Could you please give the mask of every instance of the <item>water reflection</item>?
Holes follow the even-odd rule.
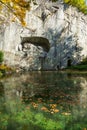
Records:
[[[8,130],[12,129],[17,130],[65,130],[82,130],[87,129],[87,113],[86,115],[87,107],[87,78],[85,75],[84,77],[71,74],[72,73],[68,73],[60,72],[62,73],[54,72],[30,72],[30,73],[18,75],[13,76],[9,78],[1,80],[0,85],[0,130]]]

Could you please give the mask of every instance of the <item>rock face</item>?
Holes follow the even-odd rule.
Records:
[[[36,0],[36,4],[31,3],[31,11],[26,13],[26,20],[27,26],[23,27],[17,23],[10,23],[6,28],[4,32],[1,32],[0,37],[0,49],[4,51],[5,55],[5,63],[14,66],[30,70],[49,69],[55,69],[64,68],[68,65],[69,66],[72,64],[76,64],[80,62],[81,60],[87,56],[87,43],[86,45],[87,39],[87,16],[86,16],[80,12],[75,8],[71,6],[69,6],[60,1],[53,3],[48,0],[44,1]],[[43,49],[48,47],[48,45],[43,42],[42,45],[38,42],[36,46],[32,41],[32,45],[29,41],[24,42],[24,46],[21,44],[22,40],[25,36],[26,37],[34,39],[34,37],[38,37],[36,38],[39,39],[39,37],[45,38],[50,44],[50,48],[49,52]]]

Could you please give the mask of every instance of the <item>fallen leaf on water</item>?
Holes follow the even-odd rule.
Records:
[[[36,108],[38,107],[38,104],[33,102],[32,103],[33,107]]]
[[[57,113],[60,111],[58,109],[54,109],[54,112]]]
[[[27,105],[26,109],[30,109],[29,105],[28,107]]]
[[[87,130],[85,127],[83,130]]]
[[[51,114],[54,114],[53,110],[52,112],[51,110]]]
[[[47,108],[43,106],[41,109],[42,111],[49,112],[48,108]]]
[[[50,102],[53,102],[52,98],[51,100],[50,98]]]
[[[63,112],[62,114],[67,116],[70,115],[71,115],[71,113]]]
[[[57,107],[57,104],[50,104],[50,107],[55,108]]]
[[[50,109],[50,111],[53,115],[53,113],[58,113],[60,111],[57,109]]]
[[[38,102],[41,103],[42,102],[42,98],[38,98]]]

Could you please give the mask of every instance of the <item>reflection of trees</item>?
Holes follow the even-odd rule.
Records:
[[[87,82],[86,78],[81,76],[82,77],[79,77],[80,82],[79,86],[80,84],[81,90],[78,95],[79,99],[79,103],[77,104],[76,105],[76,106],[71,107],[72,118],[73,119],[67,122],[69,123],[66,123],[66,125],[65,130],[69,129],[76,130],[80,130],[84,128],[87,128]]]
[[[36,99],[41,98],[45,101],[51,102],[50,101],[50,100],[54,100],[52,101],[55,102],[63,104],[63,103],[67,105],[68,104],[74,104],[78,103],[79,97],[78,98],[79,93],[81,90],[80,86],[80,82],[81,81],[77,80],[76,81],[71,78],[72,77],[70,74],[70,79],[68,74],[68,78],[66,74],[62,73],[53,72],[56,74],[54,74],[50,72],[43,72],[39,74],[38,73],[38,77],[37,74],[32,76],[34,76],[34,79],[32,79],[33,82],[30,86],[28,81],[28,85],[24,85],[26,86],[23,91],[24,91],[23,98],[28,99],[28,100],[32,98],[32,100],[38,100]]]
[[[87,128],[87,112],[86,114],[87,108],[85,110],[85,115],[82,115],[82,110],[80,114],[79,110],[80,110],[78,105],[77,107],[72,109],[74,109],[74,112],[70,114],[73,114],[71,116],[71,120],[70,120],[66,123],[65,128],[64,130],[69,130],[67,129],[72,130],[81,130],[85,128]],[[78,108],[78,111],[75,110],[77,110]]]
[[[50,105],[55,104],[57,105],[57,110],[58,108],[59,112],[55,114],[47,113],[50,117],[53,121],[57,120],[64,123],[65,129],[63,130],[71,130],[69,129],[76,130],[81,130],[76,128],[78,124],[78,127],[82,127],[80,125],[86,124],[87,120],[87,116],[86,112],[87,108],[87,100],[84,100],[83,96],[85,95],[85,99],[87,96],[86,97],[87,87],[87,82],[86,78],[78,77],[69,73],[69,74],[62,72],[46,72],[42,71],[44,72],[35,72],[24,74],[20,76],[16,76],[5,80],[0,84],[1,96],[4,97],[4,91],[6,91],[5,94],[9,93],[7,94],[9,95],[5,95],[5,100],[7,104],[6,103],[3,107],[1,103],[0,106],[1,104],[0,110],[6,106],[6,111],[5,108],[3,114],[3,115],[8,114],[9,118],[8,123],[8,130],[11,126],[12,129],[14,126],[15,130],[17,126],[16,117],[16,113],[20,113],[26,109],[30,109],[30,105],[33,109],[32,111],[36,113],[33,113],[32,119],[33,121],[34,117],[38,110],[39,115],[41,112],[44,113],[41,109],[44,104],[45,106],[45,108],[49,109]],[[32,104],[32,102],[38,104],[39,107],[34,109]],[[18,95],[16,95],[18,90],[20,92],[22,93],[21,97],[23,102],[23,105],[20,99],[20,94]],[[29,108],[25,108],[26,104],[27,101]],[[15,119],[11,121],[10,116],[14,115],[12,116],[15,116],[11,119]],[[24,119],[25,116],[21,117],[21,113],[19,116],[19,117]],[[64,113],[65,111],[65,114],[70,113],[70,115],[63,115]],[[46,113],[45,114],[42,115],[45,117]],[[28,112],[29,112],[29,110],[25,110]],[[25,114],[24,111],[23,114]],[[49,119],[49,116],[48,118],[46,119]],[[30,120],[28,117],[29,120],[30,122]],[[61,116],[61,120],[60,118]]]
[[[81,81],[80,86],[81,84],[82,90],[80,94],[79,93],[80,103],[81,107],[87,107],[87,80],[85,78],[81,77]]]
[[[0,82],[0,97],[3,96],[4,96],[4,87],[2,82]]]
[[[0,82],[0,111],[3,111],[3,105],[5,101],[5,96],[4,93],[5,95],[4,90],[4,86],[2,82]]]
[[[25,94],[23,100],[25,103],[27,98],[27,103],[32,102],[36,102],[40,101],[48,107],[48,104],[52,104],[53,103],[58,104],[58,108],[63,112],[63,111],[67,113],[65,113],[66,115],[69,111],[71,113],[70,118],[69,117],[64,118],[65,122],[65,128],[64,130],[72,129],[73,130],[80,130],[81,125],[86,124],[87,120],[87,116],[86,111],[87,107],[81,106],[81,102],[80,99],[83,94],[85,91],[82,86],[83,86],[83,84],[87,86],[85,81],[81,78],[73,75],[69,73],[68,75],[65,73],[60,73],[54,72],[54,74],[50,72],[43,72],[39,74],[38,73],[38,77],[37,75],[33,75],[34,77],[34,79],[32,80],[34,84],[33,88],[27,86],[26,89]],[[32,95],[31,94],[32,92],[33,90],[33,95]],[[66,121],[67,119],[68,118],[70,119],[67,121]],[[61,107],[62,105],[62,110],[60,109]],[[30,94],[32,96],[30,97]],[[62,115],[61,116],[62,118]]]
[[[22,74],[23,75],[14,78],[14,80],[11,79],[7,82],[10,82],[8,87],[11,86],[13,86],[7,90],[6,91],[5,93],[8,93],[8,95],[6,95],[7,99],[12,100],[10,99],[15,99],[15,96],[21,97],[24,100],[30,101],[31,97],[33,101],[34,100],[38,100],[36,99],[41,98],[45,101],[51,102],[50,101],[50,100],[54,100],[52,101],[58,103],[65,105],[70,104],[75,104],[79,102],[79,92],[81,91],[80,82],[82,82],[78,79],[73,79],[71,74],[62,73],[54,72],[47,72],[41,71],[43,72],[30,72],[30,74],[27,73],[26,75]],[[5,85],[6,87],[6,82]]]

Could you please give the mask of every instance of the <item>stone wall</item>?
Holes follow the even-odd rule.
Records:
[[[8,63],[9,65],[13,65],[27,68],[36,70],[41,68],[41,62],[38,58],[43,54],[44,56],[45,52],[42,47],[29,44],[30,48],[29,50],[27,47],[27,56],[23,50],[19,51],[21,47],[21,37],[42,37],[48,39],[50,44],[50,50],[47,54],[46,58],[43,64],[44,68],[47,69],[51,69],[64,68],[66,67],[69,60],[71,60],[71,64],[76,64],[81,61],[81,60],[87,56],[87,43],[86,45],[87,37],[87,16],[78,11],[77,9],[71,6],[69,6],[65,4],[61,1],[54,3],[48,1],[42,2],[39,0],[35,1],[39,4],[35,5],[31,2],[31,11],[26,13],[26,20],[27,26],[23,27],[17,23],[10,23],[10,25],[6,27],[6,28],[3,34],[1,32],[0,39],[0,49],[5,51],[5,63]]]

